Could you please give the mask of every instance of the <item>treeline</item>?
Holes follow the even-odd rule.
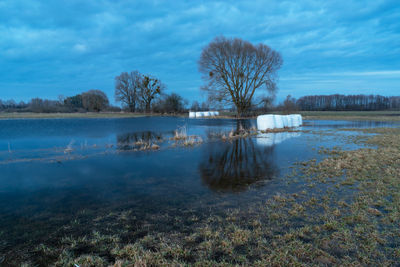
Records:
[[[120,111],[120,107],[111,106],[109,103],[109,99],[105,93],[97,89],[93,89],[70,97],[59,96],[58,100],[53,100],[38,98],[34,98],[27,102],[26,103],[22,101],[18,103],[13,100],[8,100],[6,101],[0,100],[0,112],[32,112],[36,113],[73,112],[88,112],[111,111]]]
[[[296,101],[296,105],[299,110],[310,111],[367,111],[390,110],[400,110],[400,96],[392,96],[370,95],[344,95],[336,94],[334,95],[320,95],[304,96],[300,98]]]
[[[86,112],[110,112],[133,111],[128,107],[123,105],[123,108],[111,105],[109,100],[106,94],[100,90],[94,89],[76,95],[67,97],[59,96],[57,100],[53,100],[38,98],[34,98],[27,102],[22,101],[17,103],[15,100],[0,100],[0,112],[22,112],[45,113],[63,113]],[[135,112],[173,113],[179,113],[186,112],[187,110],[188,101],[184,99],[176,93],[166,94],[162,93],[156,98],[152,98],[151,105],[139,101],[135,108]]]

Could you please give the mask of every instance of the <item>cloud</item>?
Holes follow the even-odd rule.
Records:
[[[84,44],[78,43],[80,44],[76,44],[73,46],[73,50],[75,50],[77,52],[83,53],[87,51],[87,49],[88,49],[86,45]]]
[[[201,86],[200,75],[197,70],[197,62],[202,48],[217,35],[243,38],[255,43],[262,42],[281,52],[284,59],[284,65],[281,71],[278,98],[291,91],[294,95],[313,94],[323,90],[333,93],[345,90],[357,90],[380,87],[382,93],[397,94],[400,63],[400,8],[398,1],[384,0],[367,1],[345,0],[332,2],[328,1],[304,0],[294,2],[282,1],[237,1],[233,2],[215,1],[113,1],[109,0],[95,1],[50,1],[6,0],[0,2],[0,92],[0,98],[14,96],[26,100],[34,96],[57,98],[58,94],[70,95],[92,88],[104,90],[109,96],[113,96],[114,77],[123,71],[138,70],[156,75],[164,81],[170,90],[178,93],[189,99],[202,98],[201,90],[192,90]],[[377,77],[385,78],[378,85]]]

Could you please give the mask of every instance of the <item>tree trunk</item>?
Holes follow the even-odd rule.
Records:
[[[129,107],[129,111],[131,112],[135,112],[135,105],[134,104],[130,104]]]
[[[150,102],[147,102],[145,106],[146,113],[150,113]]]

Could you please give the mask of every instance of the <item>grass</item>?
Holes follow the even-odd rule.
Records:
[[[312,120],[363,120],[386,121],[400,121],[400,111],[293,111],[292,114],[301,114],[305,119]],[[80,113],[9,113],[0,112],[0,119],[51,119],[74,118],[127,118],[149,116],[164,116],[161,114],[157,114],[114,112],[102,112],[96,113],[94,112]],[[213,117],[205,117],[201,119],[213,119],[217,118],[222,119],[235,119],[237,115],[233,112],[221,112],[219,116]],[[183,117],[187,117],[187,114],[179,114],[173,116]],[[281,114],[281,112],[267,112],[270,114]]]
[[[58,240],[38,245],[34,251],[36,265],[75,266],[144,266],[392,266],[397,265],[400,260],[400,128],[361,129],[361,134],[375,133],[362,139],[365,144],[373,146],[351,151],[320,149],[327,157],[320,161],[314,160],[298,163],[291,174],[286,177],[287,181],[298,180],[301,187],[292,192],[283,188],[271,196],[260,196],[258,200],[245,205],[213,212],[208,208],[206,212],[173,214],[163,210],[152,218],[150,214],[135,225],[136,217],[135,211],[115,211],[92,218],[88,217],[82,223],[75,219],[67,227],[68,233]],[[82,235],[82,229],[87,224],[95,230]],[[161,230],[160,225],[171,227],[171,230]]]
[[[300,112],[294,112],[301,114],[305,119],[312,120],[363,120],[386,121],[400,121],[400,111],[302,111]]]

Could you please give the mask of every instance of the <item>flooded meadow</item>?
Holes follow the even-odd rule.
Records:
[[[304,126],[279,132],[260,133],[255,128],[256,120],[212,119],[192,119],[172,117],[142,117],[138,118],[82,119],[13,119],[0,121],[0,266],[143,266],[188,265],[211,266],[358,265],[397,265],[400,259],[399,202],[400,136],[398,123],[365,121],[305,121]]]

